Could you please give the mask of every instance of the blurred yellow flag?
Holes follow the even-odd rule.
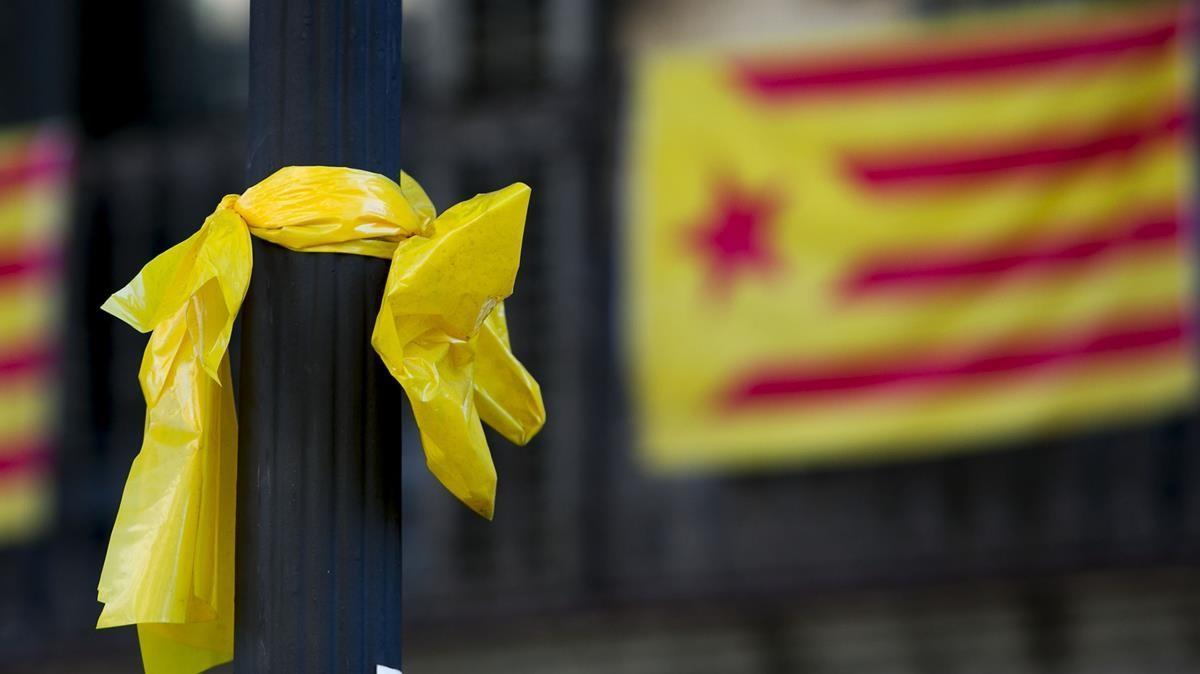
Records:
[[[58,388],[57,364],[60,341],[61,269],[63,237],[70,199],[68,195],[72,149],[67,133],[53,123],[10,128],[0,132],[0,543],[18,542],[43,533],[52,513],[54,487],[52,468]]]
[[[631,221],[627,236],[626,322],[643,456],[656,468],[730,467],[935,452],[943,442],[1010,433],[1033,433],[1168,409],[1184,401],[1194,388],[1185,197],[1190,186],[1190,77],[1182,22],[1171,4],[1150,9],[1035,12],[971,23],[912,26],[849,47],[656,54],[639,62],[633,115]]]

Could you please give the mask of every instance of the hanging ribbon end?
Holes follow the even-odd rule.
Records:
[[[154,326],[145,324],[141,321],[125,299],[122,294],[126,289],[123,290],[110,296],[100,307],[101,310],[119,319],[132,327],[139,332],[144,334],[150,332]]]
[[[474,498],[464,503],[474,512],[488,521],[492,521],[494,517],[494,499],[480,498]]]

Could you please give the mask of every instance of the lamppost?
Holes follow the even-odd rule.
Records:
[[[241,366],[238,393],[239,444],[237,504],[235,673],[374,672],[377,665],[399,668],[401,629],[400,412],[403,393],[371,347],[371,334],[388,269],[388,261],[358,255],[297,253],[254,239],[254,274],[241,314]],[[251,0],[247,185],[286,165],[349,166],[398,178],[400,171],[401,0]]]

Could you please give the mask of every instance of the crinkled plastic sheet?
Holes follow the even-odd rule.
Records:
[[[148,406],[143,445],[131,468],[99,584],[99,600],[105,604],[97,627],[137,624],[147,674],[188,674],[233,659],[234,551],[237,429],[228,355],[229,337],[252,274],[251,235],[297,251],[348,253],[392,260],[371,343],[410,399],[431,472],[457,497],[482,516],[492,518],[497,477],[480,421],[485,421],[514,443],[524,444],[540,430],[546,416],[538,384],[511,352],[502,300],[513,293],[530,190],[521,183],[457,204],[439,216],[421,187],[405,174],[398,184],[379,174],[339,167],[286,167],[239,195],[227,195],[197,233],[154,259],[102,307],[140,331],[151,333],[138,377]]]

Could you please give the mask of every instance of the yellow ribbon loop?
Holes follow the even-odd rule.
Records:
[[[546,417],[538,384],[511,352],[502,301],[513,292],[530,189],[521,183],[459,203],[439,217],[422,188],[405,173],[398,184],[379,174],[339,167],[285,167],[240,195],[227,195],[196,234],[157,257],[101,307],[142,332],[152,332],[138,376],[148,405],[143,445],[131,468],[99,583],[99,600],[105,604],[97,627],[138,624],[144,664],[149,674],[198,672],[233,658],[233,581],[237,429],[227,349],[232,329],[253,270],[250,234],[296,251],[345,253],[392,259],[385,292],[371,343],[410,399],[430,469],[453,494],[485,518],[493,514],[496,475],[480,420],[485,421],[514,443],[524,444],[539,431]]]

